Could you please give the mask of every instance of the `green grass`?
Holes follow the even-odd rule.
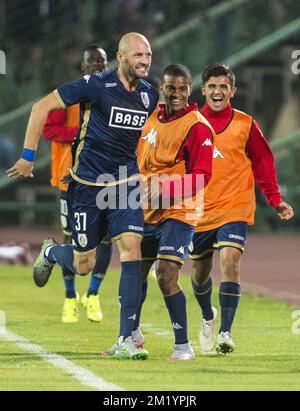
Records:
[[[48,284],[42,290],[34,286],[30,268],[0,265],[0,310],[5,312],[9,330],[43,347],[47,350],[62,355],[77,365],[88,369],[102,378],[128,390],[300,390],[300,335],[293,334],[291,330],[292,322],[291,315],[295,308],[269,299],[265,299],[252,295],[243,295],[233,329],[237,348],[235,352],[227,356],[205,357],[199,355],[198,338],[200,319],[199,309],[191,292],[190,281],[187,277],[181,277],[181,283],[186,292],[188,301],[189,336],[198,354],[195,361],[172,362],[167,360],[172,350],[173,339],[168,315],[156,281],[151,278],[148,296],[144,308],[142,321],[145,325],[143,330],[147,341],[146,347],[149,351],[151,357],[146,361],[120,361],[101,358],[99,353],[112,345],[117,337],[119,320],[119,307],[117,301],[119,273],[115,270],[110,270],[102,286],[100,295],[104,318],[100,324],[92,324],[86,319],[84,310],[80,308],[80,320],[78,324],[62,324],[61,319],[61,310],[64,296],[62,279],[59,270],[55,270]],[[33,354],[21,350],[0,337],[0,390],[85,390],[89,389],[63,371],[54,367]],[[78,291],[84,293],[88,282],[88,278],[77,278]],[[167,330],[167,334],[163,336],[157,335],[157,331]],[[216,307],[218,306],[216,289],[213,297]]]

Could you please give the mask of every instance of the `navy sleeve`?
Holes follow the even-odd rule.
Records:
[[[67,83],[59,87],[58,87],[57,91],[61,99],[65,105],[67,107],[74,104],[81,103],[85,103],[89,102],[94,103],[97,98],[97,92],[99,95],[99,82],[98,78],[94,75],[87,75],[78,80],[73,82]]]

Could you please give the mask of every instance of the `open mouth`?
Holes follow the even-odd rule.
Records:
[[[221,103],[223,100],[223,98],[221,97],[212,97],[212,101],[215,103]]]

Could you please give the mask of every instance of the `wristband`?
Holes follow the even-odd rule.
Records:
[[[36,152],[35,150],[27,149],[23,148],[25,149],[23,149],[22,158],[27,161],[32,162],[34,161],[36,156]]]

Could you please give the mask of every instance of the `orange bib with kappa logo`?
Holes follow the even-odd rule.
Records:
[[[254,224],[254,216],[256,204],[254,186],[254,178],[251,166],[251,162],[246,154],[246,146],[251,130],[253,117],[235,109],[232,120],[224,131],[216,134],[214,142],[214,153],[211,179],[204,191],[204,213],[198,224],[196,231],[201,232],[214,229],[230,222],[244,221],[250,224]]]
[[[137,155],[139,170],[144,179],[149,180],[154,176],[158,176],[172,180],[179,179],[187,173],[186,165],[184,160],[177,161],[176,159],[188,135],[191,128],[198,123],[203,123],[209,127],[214,135],[212,128],[205,118],[197,111],[195,110],[173,120],[165,122],[159,120],[157,110],[152,114],[148,120],[143,130],[137,149]],[[197,213],[197,204],[194,197],[183,201],[179,206],[171,205],[166,208],[150,208],[144,209],[144,217],[146,223],[157,224],[168,218],[176,219],[191,225],[195,225],[199,217]]]

